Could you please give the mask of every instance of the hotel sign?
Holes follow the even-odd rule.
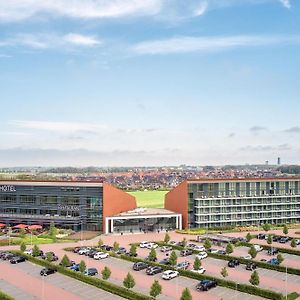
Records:
[[[3,185],[1,186],[0,187],[0,192],[16,192],[16,190],[15,186],[9,185]]]

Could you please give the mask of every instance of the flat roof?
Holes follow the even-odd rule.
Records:
[[[119,213],[121,214],[114,215],[114,217],[120,216],[121,217],[140,216],[144,216],[163,215],[179,215],[179,214],[169,210],[162,208],[139,208],[125,212]]]
[[[190,183],[197,183],[201,182],[205,183],[218,182],[226,182],[226,181],[230,182],[249,181],[287,181],[300,180],[300,176],[295,176],[291,177],[287,176],[288,177],[259,177],[255,178],[251,177],[247,178],[248,177],[238,178],[206,178],[192,179],[188,179],[187,182]]]
[[[0,180],[0,186],[6,185],[23,186],[59,186],[66,187],[64,186],[75,187],[102,187],[103,183],[102,182],[92,181],[47,181],[24,180]]]

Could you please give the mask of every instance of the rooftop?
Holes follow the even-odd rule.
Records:
[[[138,216],[157,215],[174,215],[178,214],[174,212],[163,208],[136,208],[136,209],[125,212],[123,212],[115,216],[125,217],[126,216]]]
[[[94,181],[44,181],[24,180],[0,180],[0,186],[10,185],[17,186],[48,186],[77,187],[101,187],[104,185],[100,182]]]
[[[249,181],[287,181],[300,180],[300,176],[288,176],[286,177],[268,177],[246,178],[248,177],[242,178],[206,178],[192,179],[188,179],[187,182],[190,183],[196,183],[201,182],[205,183],[214,182],[230,182]]]

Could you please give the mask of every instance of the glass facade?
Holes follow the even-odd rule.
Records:
[[[188,225],[190,228],[205,227],[244,226],[255,225],[263,223],[271,223],[275,224],[300,222],[300,180],[289,180],[279,181],[275,179],[268,181],[250,181],[244,180],[236,181],[194,182],[189,182],[188,187]]]
[[[97,186],[82,185],[78,186],[65,186],[45,183],[45,185],[34,185],[34,183],[26,185],[19,185],[12,182],[10,186],[4,185],[2,186],[0,181],[1,188],[0,191],[0,221],[12,225],[19,223],[49,225],[52,221],[58,226],[67,227],[78,231],[81,227],[85,230],[102,230],[103,214],[103,188],[100,184]]]

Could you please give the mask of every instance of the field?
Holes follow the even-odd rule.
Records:
[[[134,195],[132,196],[136,197],[137,205],[138,207],[159,208],[163,208],[164,206],[164,198],[165,194],[169,191],[137,191],[133,192],[129,192],[129,194]]]

